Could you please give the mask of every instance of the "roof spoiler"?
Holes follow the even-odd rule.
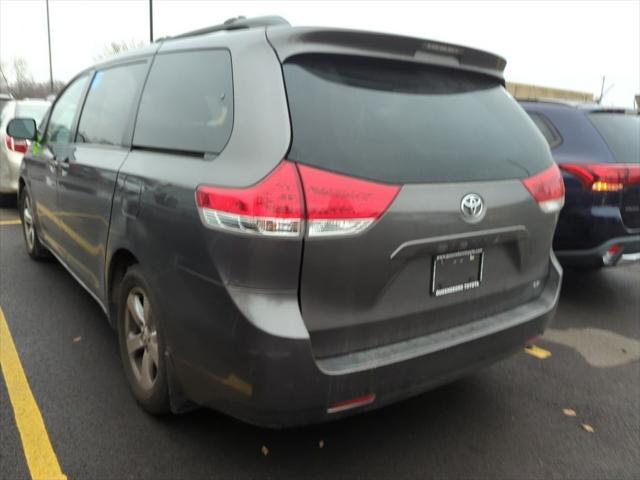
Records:
[[[243,16],[239,16],[228,19],[221,24],[203,28],[168,37],[164,37],[158,40],[167,40],[191,37],[223,31],[227,31],[274,26],[290,26],[289,22],[281,16],[264,16],[251,18],[247,18]]]
[[[504,84],[503,74],[506,64],[506,59],[491,53],[467,47],[419,38],[363,31],[325,28],[290,27],[292,28],[267,28],[267,36],[281,62],[295,55],[309,53],[342,54],[392,59],[429,64],[477,72],[497,78]]]

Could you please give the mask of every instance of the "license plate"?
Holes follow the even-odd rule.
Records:
[[[441,296],[465,291],[479,287],[482,280],[483,264],[483,258],[484,254],[482,249],[468,250],[448,253],[435,256],[433,260],[433,272],[431,293],[436,296]]]

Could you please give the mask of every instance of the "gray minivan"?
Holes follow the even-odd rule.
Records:
[[[504,59],[475,49],[408,37],[337,29],[292,27],[279,17],[233,20],[218,26],[162,40],[140,50],[128,52],[79,73],[57,98],[41,136],[28,119],[16,119],[7,127],[13,137],[35,140],[22,163],[19,196],[27,249],[32,258],[54,255],[99,303],[118,334],[123,365],[135,398],[149,413],[181,412],[200,404],[262,426],[286,426],[317,422],[371,409],[420,393],[514,352],[544,331],[556,307],[562,274],[550,246],[565,192],[544,137],[504,88]]]

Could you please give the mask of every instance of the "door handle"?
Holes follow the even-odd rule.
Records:
[[[60,167],[63,172],[67,172],[69,169],[70,165],[70,161],[69,157],[65,157],[60,163]]]
[[[53,158],[47,159],[47,166],[49,170],[51,173],[55,173],[56,168],[57,164],[56,157],[51,157]]]

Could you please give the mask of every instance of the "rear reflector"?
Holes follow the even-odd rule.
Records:
[[[301,190],[295,164],[284,161],[264,179],[251,187],[243,188],[235,188],[199,186],[196,192],[196,201],[202,220],[205,225],[215,228],[250,234],[285,237],[298,237],[302,234],[303,218],[303,207]]]
[[[558,212],[564,204],[564,183],[560,172],[557,165],[553,164],[552,166],[537,174],[522,181],[524,185],[539,205],[543,212],[548,213]]]
[[[308,226],[308,236],[313,237],[357,234],[365,230],[379,218],[385,212],[400,190],[400,186],[382,184],[353,178],[302,165],[298,165],[305,197]]]
[[[609,266],[613,264],[617,258],[621,248],[618,244],[613,244],[605,253],[602,259],[605,266]]]
[[[370,394],[340,402],[327,409],[327,413],[331,414],[340,412],[367,405],[373,403],[375,400],[375,394]]]
[[[206,186],[198,186],[196,193],[196,201],[201,218],[205,225],[213,228],[251,234],[285,237],[300,237],[307,222],[307,237],[355,235],[364,231],[382,216],[400,190],[400,186],[380,184],[353,178],[293,163],[284,160],[269,175],[255,185],[245,188],[233,188]]]
[[[561,164],[559,168],[577,177],[585,188],[597,192],[613,192],[621,190],[627,185],[640,183],[640,165],[636,164]]]
[[[12,151],[20,153],[26,153],[28,148],[28,144],[26,140],[17,140],[7,134],[5,141],[7,148]]]

